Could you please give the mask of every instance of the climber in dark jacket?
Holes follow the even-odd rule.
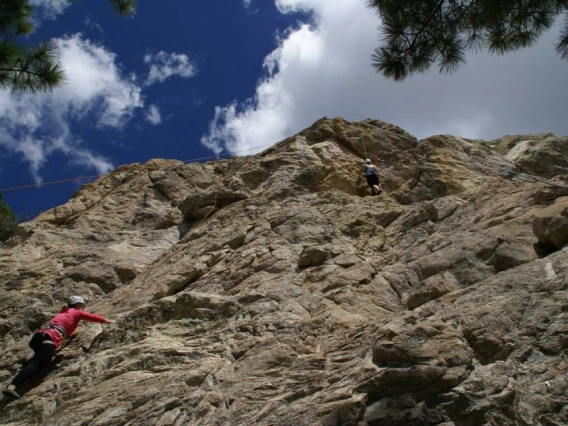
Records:
[[[368,184],[371,189],[373,195],[378,195],[382,192],[379,186],[379,179],[378,168],[372,163],[370,159],[366,159],[365,163],[360,167],[359,171],[366,179]]]
[[[51,320],[49,324],[38,330],[33,336],[29,343],[29,347],[34,351],[33,357],[24,365],[13,379],[9,385],[4,388],[3,393],[8,396],[15,398],[19,398],[17,391],[17,387],[29,378],[42,370],[49,362],[55,354],[56,350],[60,348],[64,341],[74,333],[80,320],[109,324],[114,322],[102,316],[85,312],[84,310],[86,306],[84,299],[80,296],[71,296],[68,300],[67,305]]]

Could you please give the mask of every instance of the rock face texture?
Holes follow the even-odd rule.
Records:
[[[21,399],[0,401],[0,424],[13,426],[210,425],[325,425],[395,425],[568,425],[568,174],[568,139],[547,135],[513,136],[487,142],[442,135],[418,141],[400,128],[375,119],[351,124],[341,119],[321,119],[311,127],[257,155],[201,164],[162,160],[124,166],[78,191],[68,203],[46,212],[26,224],[0,248],[0,380],[7,382],[32,352],[26,347],[32,333],[53,316],[71,293],[86,297],[89,310],[117,320],[112,326],[84,323],[78,335],[67,343],[42,375],[23,385]],[[357,171],[366,156],[381,167],[382,194],[374,197]]]

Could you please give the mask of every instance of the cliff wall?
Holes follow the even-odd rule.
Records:
[[[68,203],[46,212],[26,224],[0,250],[0,379],[7,381],[31,353],[26,344],[34,331],[53,316],[70,293],[86,297],[89,310],[117,320],[111,327],[85,323],[41,377],[26,384],[20,400],[1,400],[0,426],[181,425],[560,425],[568,423],[568,250],[568,139],[549,135],[510,136],[488,142],[441,135],[418,141],[400,128],[374,119],[352,124],[341,119],[321,119],[311,127],[257,155],[201,164],[161,159],[122,167],[79,190]],[[357,171],[366,156],[381,168],[382,195],[373,196]]]

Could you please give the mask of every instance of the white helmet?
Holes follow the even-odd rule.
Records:
[[[370,159],[366,159],[365,162],[365,163],[370,164],[371,164],[371,160]]]
[[[84,299],[80,296],[73,295],[75,296],[69,296],[67,304],[70,306],[72,306],[76,304],[85,304],[85,303]]]

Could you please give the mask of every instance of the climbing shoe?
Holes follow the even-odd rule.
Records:
[[[3,389],[2,393],[7,396],[16,399],[17,399],[21,396],[13,389],[10,389],[10,387],[7,387]]]

